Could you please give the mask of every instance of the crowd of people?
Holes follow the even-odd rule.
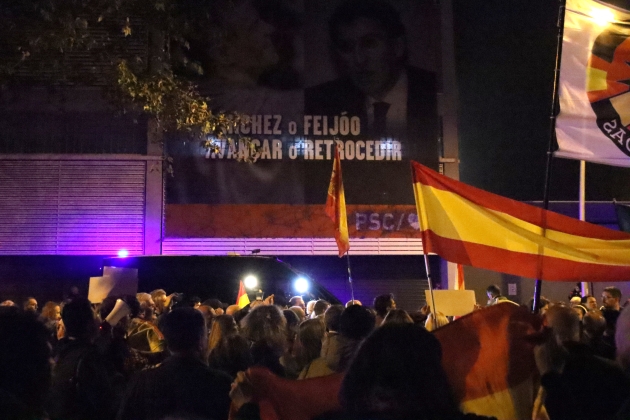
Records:
[[[27,298],[21,307],[7,300],[0,306],[0,411],[5,419],[95,420],[178,419],[210,419],[257,420],[262,417],[253,386],[246,373],[252,367],[263,367],[278,377],[297,381],[334,375],[343,375],[339,395],[340,409],[317,417],[321,419],[478,419],[486,417],[461,413],[443,368],[441,344],[430,331],[448,324],[450,319],[425,307],[414,313],[397,308],[392,294],[375,297],[372,308],[352,300],[345,305],[331,304],[323,300],[305,302],[300,295],[287,300],[270,298],[255,301],[244,307],[223,304],[217,299],[205,300],[157,290],[132,296],[107,297],[98,305],[77,294],[61,303],[47,302],[40,313],[36,298]],[[619,289],[609,287],[604,290],[601,309],[593,296],[573,296],[569,302],[540,301],[549,337],[535,353],[541,385],[533,419],[630,418],[630,330],[630,311],[623,311]],[[489,305],[509,303],[495,285],[488,288]]]

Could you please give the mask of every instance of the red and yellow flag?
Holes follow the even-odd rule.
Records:
[[[238,294],[237,297],[236,303],[239,307],[241,309],[248,305],[250,302],[249,298],[244,285],[243,281],[240,281]]]
[[[448,178],[412,161],[414,190],[419,221],[425,253],[436,253],[448,261],[525,277],[559,281],[583,281],[596,282],[630,280],[630,234],[598,226],[487,192]]]
[[[335,228],[335,238],[339,252],[339,257],[341,257],[350,249],[346,209],[345,197],[343,185],[341,166],[338,147],[336,146],[332,173],[330,181],[325,209],[326,214],[333,220]]]

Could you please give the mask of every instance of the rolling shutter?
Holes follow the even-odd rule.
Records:
[[[144,227],[146,162],[121,160],[0,160],[0,254],[7,255],[59,254],[64,255],[116,255],[120,249],[126,249],[130,255],[142,254],[144,250]]]

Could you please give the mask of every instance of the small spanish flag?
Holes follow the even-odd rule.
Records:
[[[333,220],[335,228],[335,238],[338,248],[340,258],[350,249],[344,189],[343,186],[341,166],[338,145],[335,148],[335,155],[332,172],[325,209],[326,214]]]
[[[249,298],[245,289],[245,287],[243,281],[240,281],[239,290],[236,303],[239,307],[241,309],[248,305],[250,302]]]

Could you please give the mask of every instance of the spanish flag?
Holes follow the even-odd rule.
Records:
[[[335,228],[335,238],[338,248],[340,258],[350,249],[345,199],[340,159],[338,147],[336,145],[335,150],[335,155],[332,172],[325,209],[326,214],[333,220]]]
[[[236,303],[239,307],[241,309],[248,305],[250,302],[248,295],[245,289],[245,287],[243,281],[240,281],[239,289]]]
[[[583,281],[596,282],[630,280],[630,234],[601,227],[484,191],[448,178],[412,161],[414,190],[419,221],[425,253],[436,253],[448,261],[520,276],[555,281]]]

